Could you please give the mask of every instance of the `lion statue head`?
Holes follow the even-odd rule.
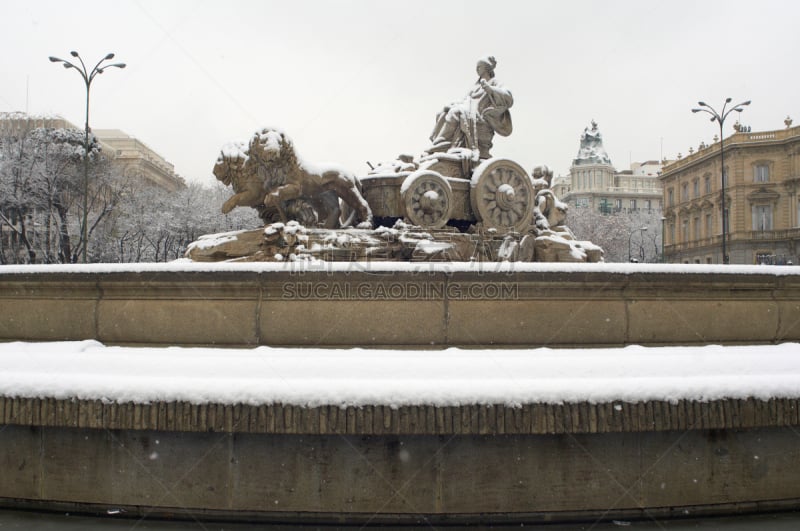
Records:
[[[245,144],[240,142],[235,142],[224,145],[216,161],[213,171],[214,176],[226,186],[230,185],[237,191],[244,169],[248,157]]]

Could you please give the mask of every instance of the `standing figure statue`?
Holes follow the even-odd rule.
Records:
[[[464,99],[445,106],[436,118],[436,124],[430,138],[432,144],[426,151],[430,153],[443,152],[453,148],[468,148],[478,154],[480,159],[489,159],[494,133],[504,136],[510,135],[512,131],[512,123],[509,108],[514,104],[511,92],[503,87],[494,79],[496,63],[495,57],[489,56],[479,60],[477,64],[477,73],[479,77],[473,88]]]

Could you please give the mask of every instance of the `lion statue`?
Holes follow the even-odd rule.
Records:
[[[235,194],[222,205],[222,212],[227,213],[237,206],[249,206],[257,209],[264,222],[295,220],[307,226],[321,226],[328,228],[352,225],[354,217],[359,228],[372,228],[373,220],[371,209],[359,190],[358,182],[354,175],[340,168],[332,167],[317,168],[300,160],[291,141],[282,131],[272,128],[265,128],[255,132],[248,144],[238,143],[224,146],[213,170],[215,177],[226,185],[232,185]],[[352,213],[349,220],[340,222],[340,199],[347,205]]]

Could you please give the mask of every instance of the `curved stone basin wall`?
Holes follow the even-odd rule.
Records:
[[[518,409],[501,406],[318,408],[172,403],[122,404],[72,399],[0,397],[0,505],[129,515],[329,523],[463,523],[563,521],[727,513],[800,507],[799,400],[736,400],[590,404],[523,404]],[[62,268],[0,269],[0,339],[29,341],[95,339],[111,344],[191,345],[398,346],[599,346],[633,344],[777,343],[800,340],[800,276],[791,268],[681,268],[586,266],[572,269],[552,267],[476,272],[440,264],[423,271],[371,265],[366,269],[294,272],[273,268],[234,267],[186,269]]]
[[[176,518],[252,520],[280,522],[375,524],[517,523],[663,517],[788,509],[800,506],[800,447],[797,443],[798,400],[724,400],[707,402],[528,405],[516,409],[501,406],[320,408],[170,403],[111,404],[98,401],[15,399],[0,400],[0,453],[4,472],[0,477],[0,506]]]
[[[800,341],[800,268],[674,267],[615,267],[592,263],[573,268],[515,264],[491,265],[479,272],[446,264],[372,264],[339,264],[336,269],[294,272],[282,267],[204,267],[194,270],[155,266],[149,270],[117,268],[47,268],[0,270],[0,340],[64,340],[97,339],[107,344],[329,346],[515,346],[579,346],[766,343]]]

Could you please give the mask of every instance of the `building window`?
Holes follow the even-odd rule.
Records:
[[[682,225],[682,241],[684,242],[688,242],[689,240],[689,221],[688,219],[684,219]]]
[[[760,164],[755,166],[755,170],[754,181],[757,182],[769,182],[769,166],[766,164]]]
[[[669,226],[669,239],[670,243],[675,243],[675,223],[670,221]]]
[[[770,206],[757,205],[753,207],[753,231],[761,231],[772,230],[772,207]]]
[[[681,201],[686,201],[689,199],[688,192],[688,183],[684,183],[682,186],[681,191]]]
[[[668,200],[668,206],[670,206],[670,207],[674,206],[674,191],[671,187],[667,192]]]
[[[713,234],[713,218],[712,214],[706,214],[705,220],[706,226],[706,236],[707,238],[711,238]]]
[[[649,200],[645,200],[645,209],[648,211],[650,211],[652,207],[652,205],[651,200],[647,199]]]
[[[694,240],[696,241],[701,239],[700,230],[701,228],[700,219],[699,217],[695,217],[693,221],[694,236]]]
[[[629,205],[630,205],[630,209],[631,211],[635,211],[637,207],[637,202],[635,199],[631,199]]]
[[[705,194],[710,194],[711,192],[711,177],[709,176],[705,176],[704,180]]]
[[[695,198],[699,197],[700,193],[699,192],[700,188],[699,187],[699,180],[695,179],[693,182],[693,197]]]
[[[576,199],[576,204],[577,208],[585,208],[589,206],[589,199],[586,197],[580,197]]]
[[[622,200],[620,199],[616,199],[615,202],[615,208],[618,212],[619,211],[622,209]]]

